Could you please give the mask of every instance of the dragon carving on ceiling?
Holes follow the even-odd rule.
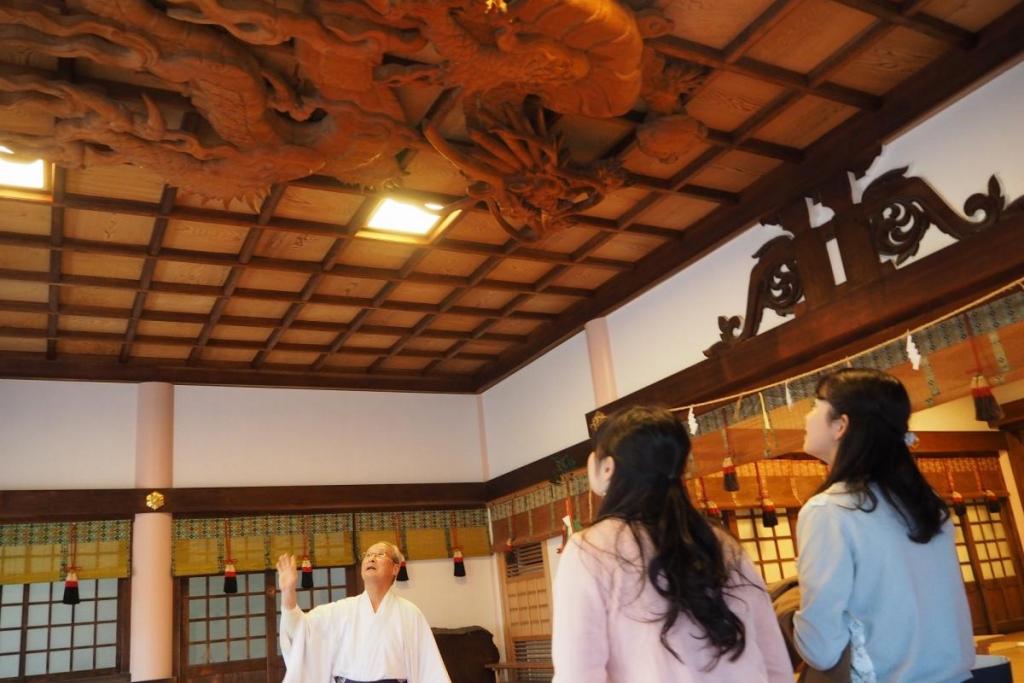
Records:
[[[646,112],[634,135],[638,152],[667,163],[707,131],[685,112],[685,96],[707,76],[706,69],[658,54],[644,42],[672,31],[663,0],[153,0],[1,0],[0,45],[62,60],[86,60],[102,67],[141,74],[158,88],[114,93],[66,72],[0,64],[0,110],[56,117],[52,134],[44,136],[1,132],[0,142],[22,157],[43,157],[70,168],[129,163],[151,170],[182,191],[213,199],[262,197],[272,185],[320,173],[351,185],[376,188],[401,187],[404,173],[401,160],[405,150],[434,150],[466,176],[466,197],[457,204],[484,203],[503,228],[519,240],[535,240],[572,223],[571,219],[629,180],[617,156],[586,163],[577,162],[552,123],[564,114],[607,119],[636,111]],[[445,105],[419,123],[409,121],[399,93],[416,88],[431,88]],[[154,92],[167,91],[187,104],[192,113],[172,126]],[[441,132],[444,116],[460,106],[468,139],[448,139]]]

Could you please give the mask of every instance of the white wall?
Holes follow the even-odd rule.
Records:
[[[136,407],[136,384],[0,380],[0,490],[83,488],[129,488],[134,487]]]
[[[594,396],[585,336],[579,333],[484,393],[486,446],[491,478],[495,477],[541,458],[587,438],[585,413],[594,408]]]
[[[443,395],[370,392],[180,386],[175,389],[175,450],[174,483],[180,487],[458,482],[483,481],[476,397],[471,395]]]
[[[910,424],[911,430],[920,431],[995,431],[983,422],[979,422],[974,419],[973,399],[969,396],[964,397],[916,412],[911,416]],[[993,386],[993,394],[1002,405],[1024,398],[1024,379],[1009,384]]]
[[[496,598],[499,591],[493,566],[495,562],[494,557],[473,557],[465,559],[466,577],[459,578],[453,577],[453,562],[449,559],[411,561],[406,565],[411,579],[407,582],[396,582],[394,590],[396,594],[409,600],[418,606],[432,627],[457,628],[474,625],[483,627],[493,634],[495,643],[499,650],[504,651],[502,633],[499,626],[501,618]]]

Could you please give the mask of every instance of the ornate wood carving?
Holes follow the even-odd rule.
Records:
[[[893,271],[879,267],[883,258],[894,257],[897,265],[916,254],[924,234],[931,225],[959,241],[978,235],[1008,215],[1024,210],[1024,196],[1007,206],[995,176],[990,177],[986,193],[972,194],[964,204],[965,219],[952,209],[924,179],[905,176],[904,166],[881,175],[866,188],[859,204],[849,202],[833,180],[819,193],[837,212],[828,227],[835,227],[843,262],[854,264],[855,283],[859,284]],[[765,308],[787,316],[806,293],[810,309],[825,304],[836,286],[832,279],[825,244],[824,228],[811,229],[800,201],[764,222],[783,223],[796,237],[780,236],[768,241],[754,256],[758,261],[751,273],[745,318],[720,316],[718,320],[721,340],[704,351],[705,356],[714,357],[757,334]],[[866,262],[866,237],[870,239],[874,263]]]
[[[995,176],[989,177],[987,194],[977,193],[970,196],[964,204],[964,213],[969,217],[981,213],[981,220],[974,221],[960,217],[925,180],[917,177],[905,177],[907,167],[890,170],[875,180],[865,190],[859,207],[871,231],[876,251],[882,257],[895,256],[896,263],[900,264],[917,253],[921,241],[928,228],[933,225],[946,234],[958,240],[963,240],[990,227],[1000,218],[1005,202]]]
[[[686,115],[683,100],[706,76],[709,69],[656,54],[643,40],[666,35],[673,27],[659,2],[620,3],[613,0],[320,0],[270,3],[263,0],[43,0],[16,0],[0,6],[0,37],[6,46],[60,58],[76,58],[147,75],[190,101],[201,119],[194,130],[169,124],[166,110],[144,93],[136,102],[125,102],[97,89],[76,84],[68,75],[5,65],[0,68],[0,107],[57,117],[52,137],[3,133],[0,142],[24,156],[43,156],[67,167],[128,163],[152,169],[180,191],[223,200],[245,196],[255,203],[271,186],[317,173],[364,187],[388,187],[402,184],[401,151],[433,148],[467,177],[467,197],[448,208],[483,202],[505,230],[519,240],[535,240],[561,227],[625,182],[618,158],[578,165],[547,121],[551,114],[617,117],[646,100],[649,114],[636,136],[639,152],[667,162],[708,134],[705,126]],[[399,100],[399,89],[441,87],[458,95],[470,146],[445,139],[439,128],[450,108],[441,107],[419,127],[409,123]],[[440,61],[425,64],[422,55],[436,53]]]

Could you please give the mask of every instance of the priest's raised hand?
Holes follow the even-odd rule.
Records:
[[[282,596],[282,610],[290,610],[297,607],[296,590],[298,579],[297,568],[297,564],[295,556],[290,554],[282,554],[278,559],[277,564],[278,586]]]

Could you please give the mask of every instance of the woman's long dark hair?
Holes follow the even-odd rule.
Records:
[[[847,415],[849,423],[839,443],[835,460],[819,492],[841,481],[849,491],[860,496],[859,508],[867,512],[873,511],[879,503],[871,485],[876,486],[883,496],[899,513],[908,529],[908,537],[916,543],[926,543],[939,533],[949,514],[947,506],[926,481],[913,460],[905,441],[911,409],[908,394],[900,381],[891,375],[877,370],[852,368],[840,370],[825,376],[819,382],[816,392],[817,399],[830,403],[832,419]]]
[[[745,646],[745,630],[742,621],[727,605],[725,596],[732,578],[719,537],[690,501],[681,479],[690,450],[690,441],[685,427],[671,412],[662,409],[635,407],[617,412],[605,421],[594,436],[594,451],[599,462],[608,456],[614,459],[615,466],[609,486],[595,522],[607,519],[617,519],[626,522],[643,553],[643,542],[638,533],[642,528],[653,543],[654,552],[646,566],[647,579],[668,605],[663,615],[661,642],[678,660],[678,655],[668,643],[667,636],[681,612],[689,615],[703,630],[715,653],[710,669],[726,654],[733,661],[742,654]]]

